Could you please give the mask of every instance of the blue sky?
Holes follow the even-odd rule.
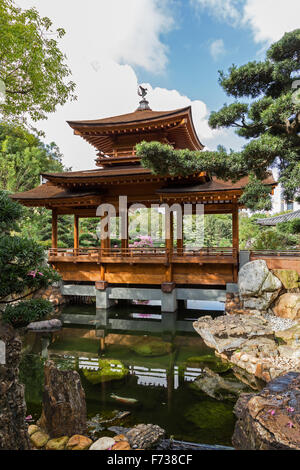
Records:
[[[36,123],[37,127],[45,131],[47,141],[55,141],[63,152],[65,165],[78,169],[94,168],[95,150],[81,139],[75,137],[65,121],[80,119],[95,119],[134,111],[138,105],[137,88],[138,83],[145,83],[149,90],[149,99],[152,109],[165,110],[191,105],[196,128],[202,142],[211,150],[219,144],[238,149],[244,142],[235,136],[232,130],[212,131],[208,125],[209,112],[220,108],[226,102],[230,102],[218,83],[218,69],[227,70],[233,63],[240,65],[252,60],[262,60],[269,44],[279,39],[284,33],[300,26],[300,0],[99,0],[71,1],[63,0],[16,0],[17,4],[23,8],[36,7],[42,15],[52,18],[55,27],[63,27],[67,33],[60,45],[67,56],[77,87],[78,100],[59,109],[44,122]]]

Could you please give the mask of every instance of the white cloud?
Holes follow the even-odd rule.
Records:
[[[125,63],[135,66],[140,66],[155,73],[163,72],[167,63],[167,53],[168,49],[161,39],[161,35],[170,31],[174,26],[174,21],[169,7],[171,0],[162,1],[156,0],[87,0],[83,2],[79,0],[66,1],[56,0],[47,1],[35,0],[17,0],[17,4],[24,9],[35,6],[41,14],[47,16],[54,21],[55,26],[64,27],[67,31],[63,44],[70,58],[76,54],[78,61],[87,56],[93,56],[102,61],[110,59],[120,63]]]
[[[190,0],[191,4],[199,10],[206,11],[220,21],[227,21],[235,27],[246,27],[252,30],[254,40],[258,43],[270,43],[279,40],[283,35],[286,32],[299,28],[300,6],[299,0],[205,0]]]
[[[273,42],[279,40],[284,34],[286,32],[299,28],[300,8],[300,4],[299,0],[287,0],[283,1],[275,0],[247,0],[247,1],[244,7],[244,17],[243,19],[244,23],[250,26],[253,32],[254,40],[257,42]]]
[[[213,58],[215,61],[225,54],[225,47],[223,39],[218,39],[214,41],[213,41],[210,46],[210,53]]]
[[[238,7],[243,0],[190,0],[191,4],[195,7],[203,10],[207,10],[211,15],[222,21],[226,20],[227,21],[229,20],[234,22],[234,24],[239,21],[240,17],[240,12]]]
[[[64,27],[67,33],[60,45],[67,55],[69,64],[73,74],[73,79],[77,85],[76,93],[79,99],[75,102],[68,103],[49,116],[48,120],[37,123],[37,127],[45,131],[48,142],[56,141],[64,156],[64,165],[71,166],[74,170],[93,168],[96,155],[95,149],[79,137],[74,135],[66,120],[95,119],[131,112],[137,108],[139,99],[137,95],[138,77],[133,67],[138,66],[153,72],[164,72],[167,62],[167,46],[162,42],[161,35],[169,30],[173,23],[171,12],[167,7],[170,1],[146,0],[85,0],[84,5],[78,0],[73,0],[71,8],[69,1],[53,0],[44,3],[39,0],[18,0],[18,5],[25,8],[35,6],[42,15],[50,17],[56,26]],[[177,91],[149,86],[149,101],[153,110],[168,110],[192,105],[195,126],[203,143],[215,149],[220,136],[225,132],[211,130],[208,125],[208,111],[204,102],[191,100]]]

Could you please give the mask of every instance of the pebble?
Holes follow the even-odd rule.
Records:
[[[289,319],[281,318],[274,315],[269,314],[265,314],[264,317],[270,324],[272,329],[276,332],[277,331],[283,331],[290,328],[298,323],[299,322]]]

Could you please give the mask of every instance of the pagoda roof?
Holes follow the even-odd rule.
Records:
[[[278,224],[279,223],[291,221],[299,218],[300,220],[300,209],[296,211],[287,213],[272,217],[266,218],[256,219],[256,221],[255,221],[258,225],[265,226],[274,226]]]
[[[92,202],[96,200],[100,202],[102,194],[105,194],[104,188],[100,186],[90,188],[86,187],[80,188],[57,186],[51,182],[47,182],[31,190],[25,192],[13,194],[12,199],[19,201],[25,205],[40,206],[53,202],[54,203],[62,202],[63,203],[73,204],[72,198],[81,204]],[[235,182],[229,181],[224,181],[217,178],[213,177],[211,181],[205,182],[198,184],[194,184],[178,186],[170,185],[155,191],[158,196],[170,196],[178,194],[183,196],[189,194],[196,194],[225,193],[229,194],[233,191],[236,194],[240,194],[249,181],[248,177],[243,178],[239,181]],[[263,183],[275,187],[276,183],[271,175]],[[167,180],[167,177],[163,179]]]
[[[160,189],[159,193],[163,194],[186,193],[209,192],[227,191],[236,190],[243,190],[249,182],[249,178],[245,177],[235,182],[231,180],[222,180],[212,176],[211,180],[201,184],[197,184],[177,186],[170,186]],[[264,184],[273,186],[277,184],[276,183],[271,173],[263,182]]]
[[[147,133],[164,131],[171,142],[174,142],[176,148],[188,148],[192,150],[202,150],[204,147],[198,137],[193,123],[191,106],[183,108],[167,111],[137,110],[131,113],[101,119],[93,120],[67,121],[76,134],[81,136],[87,141],[99,150],[103,152],[111,152],[113,147],[113,138],[124,134],[131,135],[138,134],[138,141],[142,141]]]

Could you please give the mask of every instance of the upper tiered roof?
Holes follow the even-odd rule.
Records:
[[[99,166],[103,166],[128,163],[135,163],[140,160],[135,154],[135,145],[143,140],[150,141],[158,141],[169,144],[178,149],[202,150],[203,146],[196,133],[192,118],[191,106],[170,111],[153,111],[150,109],[139,108],[132,113],[96,120],[68,121],[75,134],[79,135],[95,147],[99,151],[96,163]]]

